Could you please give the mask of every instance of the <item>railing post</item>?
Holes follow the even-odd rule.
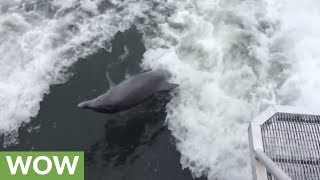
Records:
[[[266,168],[277,180],[291,180],[291,178],[276,164],[265,154],[263,150],[259,149],[255,149],[257,150],[254,150],[256,157]]]

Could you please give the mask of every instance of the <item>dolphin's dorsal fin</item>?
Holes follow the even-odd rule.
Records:
[[[130,74],[128,71],[128,67],[125,71],[125,79],[127,79],[132,76]]]
[[[107,70],[106,72],[106,76],[110,89],[114,86],[115,86],[115,84],[110,77],[109,73],[108,72]]]
[[[158,89],[158,91],[169,91],[179,86],[178,84],[170,83],[165,81],[165,83],[164,81]]]

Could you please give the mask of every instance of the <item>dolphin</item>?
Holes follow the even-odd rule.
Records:
[[[170,83],[167,81],[171,76],[169,72],[165,70],[161,69],[157,69],[135,75],[128,78],[117,85],[114,85],[107,74],[108,81],[111,87],[107,92],[101,95],[94,99],[82,102],[78,104],[79,108],[92,110],[96,112],[105,113],[115,113],[129,109],[137,105],[152,96],[158,92],[169,91],[177,87],[179,85]]]

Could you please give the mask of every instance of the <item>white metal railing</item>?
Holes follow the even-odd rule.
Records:
[[[263,150],[259,149],[254,151],[255,153],[256,158],[263,164],[266,168],[276,179],[281,180],[291,180],[291,178],[271,159],[265,154]]]
[[[320,180],[320,116],[314,114],[318,114],[294,107],[282,106],[272,106],[262,113],[250,123],[249,130],[249,138],[251,157],[253,180],[272,180],[276,179],[281,180]]]

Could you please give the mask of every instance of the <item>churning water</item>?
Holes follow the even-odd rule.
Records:
[[[210,179],[249,179],[250,173],[247,134],[247,126],[254,116],[271,104],[287,104],[305,106],[315,110],[320,104],[320,80],[317,76],[320,69],[320,25],[316,22],[320,17],[320,2],[316,0],[307,0],[303,2],[296,0],[170,0],[165,1],[157,0],[0,0],[0,131],[6,134],[7,142],[14,142],[17,130],[22,123],[28,123],[31,117],[35,117],[40,109],[39,104],[45,94],[50,92],[50,85],[65,82],[71,74],[67,70],[79,59],[95,52],[100,48],[113,49],[109,43],[118,31],[124,31],[134,25],[143,33],[143,40],[147,50],[144,55],[142,66],[147,69],[163,67],[169,69],[174,75],[172,80],[180,84],[177,95],[168,103],[166,122],[176,140],[176,145],[181,154],[181,163],[184,168],[189,168],[195,177],[205,175]]]

